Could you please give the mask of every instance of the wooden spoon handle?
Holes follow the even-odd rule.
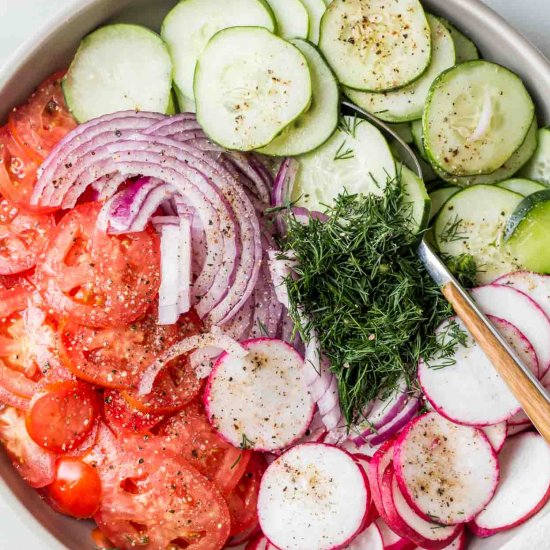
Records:
[[[473,337],[482,349],[515,396],[539,432],[550,445],[550,400],[540,392],[537,386],[526,373],[524,373],[498,339],[485,324],[459,289],[450,281],[442,287],[442,292]]]

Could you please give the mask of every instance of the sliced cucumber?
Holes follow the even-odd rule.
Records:
[[[167,105],[166,114],[169,115],[173,115],[177,113],[178,111],[178,104],[177,99],[175,93],[175,92],[172,88],[169,98],[168,107]]]
[[[527,270],[546,274],[550,273],[550,256],[547,252],[550,244],[550,188],[537,192],[523,199],[509,218],[505,231],[506,248],[519,264]]]
[[[387,125],[406,143],[409,144],[413,143],[413,138],[410,127],[408,123],[401,123],[391,124],[391,123]]]
[[[179,113],[185,113],[187,112],[192,113],[196,113],[196,108],[194,100],[189,99],[180,91],[178,87],[174,83],[174,91],[177,101]]]
[[[431,88],[423,118],[424,145],[431,162],[449,174],[459,176],[489,174],[500,168],[523,143],[532,123],[534,115],[534,103],[519,77],[507,69],[491,62],[479,60],[460,64],[440,75]]]
[[[349,98],[359,106],[383,120],[390,122],[400,122],[416,120],[421,118],[431,85],[438,75],[455,64],[455,57],[454,44],[448,29],[435,17],[428,14],[427,16],[431,30],[432,56],[428,69],[419,79],[404,88],[384,93],[373,93],[361,92],[347,88],[343,91]]]
[[[413,138],[413,142],[423,159],[429,162],[424,146],[423,139],[423,129],[421,120],[417,120],[410,123],[411,133]]]
[[[407,153],[397,141],[393,141],[390,145],[391,152],[396,159],[406,165],[410,169],[414,171],[416,170],[415,164],[408,153]],[[424,182],[430,182],[436,180],[437,176],[432,169],[431,166],[420,157],[418,152],[412,147],[413,155],[414,153],[421,168]]]
[[[194,101],[193,82],[195,69],[198,57],[212,36],[220,30],[230,27],[239,26],[252,26],[265,27],[273,32],[275,25],[273,15],[268,7],[262,0],[181,0],[167,15],[162,23],[161,35],[167,46],[173,61],[174,69],[174,81],[185,99],[185,103]]]
[[[398,167],[401,177],[401,183],[403,190],[403,200],[411,205],[410,219],[411,221],[411,230],[415,233],[422,231],[427,227],[430,213],[431,201],[423,181],[411,170],[402,164]]]
[[[544,185],[533,180],[517,178],[518,179],[511,179],[498,183],[498,186],[520,194],[525,197],[537,192],[548,188]]]
[[[526,165],[522,169],[520,173],[523,177],[529,178],[544,184],[550,186],[550,127],[546,127],[538,130],[538,146],[532,157]]]
[[[305,58],[298,48],[262,27],[233,27],[218,32],[210,41],[199,58],[195,74],[194,87],[198,121],[212,140],[228,149],[247,150],[257,149],[270,143],[279,133],[308,109],[312,95],[310,72]]]
[[[63,90],[67,104],[74,117],[81,123],[105,114],[126,110],[147,111],[165,113],[169,110],[172,82],[172,66],[169,54],[163,42],[157,34],[142,26],[125,24],[115,24],[102,27],[90,34],[82,40],[63,82]]]
[[[454,176],[443,171],[436,166],[433,167],[438,176],[447,181],[462,186],[466,186],[480,184],[491,184],[500,182],[508,179],[515,175],[526,162],[531,158],[537,147],[537,130],[536,119],[534,119],[524,141],[517,151],[506,161],[502,167],[490,174],[470,176]]]
[[[312,91],[312,99],[310,108],[290,125],[285,128],[282,133],[266,146],[259,150],[261,153],[272,156],[294,156],[311,151],[320,146],[332,135],[338,124],[339,116],[339,86],[334,74],[317,48],[307,41],[300,39],[295,39],[291,41],[302,53],[306,58],[311,73]]]
[[[461,188],[457,186],[445,186],[434,190],[429,194],[431,201],[430,222],[437,215],[447,200],[457,193]]]
[[[431,55],[430,29],[420,2],[416,0],[333,0],[329,5],[321,21],[320,47],[336,73],[341,83],[353,89],[378,92],[396,89],[411,83],[422,75],[428,67]]]
[[[322,17],[327,8],[324,0],[301,0],[308,13],[309,19],[309,29],[308,38],[313,44],[318,44],[320,33],[320,25]]]
[[[308,38],[310,22],[308,12],[304,4],[299,0],[266,0],[274,13],[277,24],[277,33],[284,38]]]
[[[313,152],[297,157],[298,169],[290,199],[311,210],[324,211],[327,205],[332,205],[339,194],[346,190],[352,194],[362,193],[367,194],[372,193],[382,195],[388,180],[396,178],[396,167],[388,143],[377,128],[365,120],[346,116],[338,128],[327,142]]]
[[[467,61],[475,60],[479,59],[479,52],[474,42],[467,37],[446,19],[439,17],[440,21],[447,27],[452,37],[455,46],[456,58],[456,63],[461,63]]]
[[[434,232],[437,245],[441,253],[452,256],[467,254],[473,256],[479,269],[477,280],[478,284],[489,283],[499,276],[517,268],[517,263],[506,247],[502,247],[504,229],[509,218],[523,198],[521,195],[495,186],[479,185],[463,189],[455,194],[446,201],[436,218]]]

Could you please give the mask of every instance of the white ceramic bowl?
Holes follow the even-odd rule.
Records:
[[[9,62],[0,71],[0,120],[4,119],[10,108],[24,100],[45,77],[57,70],[67,66],[81,38],[100,24],[113,19],[144,24],[157,29],[165,14],[176,1],[172,0],[81,0],[80,5],[60,14],[16,51]],[[476,42],[485,58],[501,63],[518,73],[524,80],[537,103],[540,122],[550,123],[550,63],[535,47],[502,19],[478,0],[422,0],[428,10],[447,18],[469,35]],[[4,454],[0,451],[0,491],[17,513],[27,520],[30,529],[40,534],[44,549],[86,550],[92,547],[89,522],[78,522],[55,513],[19,477]],[[505,537],[474,543],[475,549],[491,550],[501,548],[510,535]],[[548,536],[545,543],[531,545],[532,550],[539,550],[550,547]],[[517,550],[521,545],[514,540],[509,550]]]

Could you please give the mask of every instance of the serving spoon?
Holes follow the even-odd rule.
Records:
[[[442,293],[483,351],[515,397],[537,430],[550,445],[550,396],[528,366],[524,364],[515,351],[502,336],[465,289],[457,280],[424,237],[419,245],[417,254],[431,277],[440,288]],[[423,179],[422,169],[417,157],[408,144],[390,127],[376,117],[351,103],[344,100],[341,105],[354,114],[367,120],[397,141],[402,149],[410,158],[413,167],[419,177]]]

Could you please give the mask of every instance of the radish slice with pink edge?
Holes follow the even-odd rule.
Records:
[[[345,550],[385,550],[385,548],[380,531],[376,524],[372,523],[355,538],[351,544],[345,547]]]
[[[467,544],[467,539],[466,532],[464,529],[459,536],[452,542],[441,550],[466,550]],[[416,550],[430,550],[424,547],[417,547]]]
[[[443,548],[455,539],[464,528],[459,525],[445,527],[432,521],[427,521],[418,515],[409,505],[403,495],[398,485],[393,467],[391,464],[385,471],[381,489],[382,491],[384,507],[388,516],[388,525],[405,534],[406,538],[417,544],[422,545],[431,550],[438,550]]]
[[[538,512],[550,500],[550,448],[540,435],[533,433],[525,433],[507,440],[499,456],[501,472],[501,480],[493,498],[481,513],[475,518],[470,527],[473,533],[481,537],[486,537],[522,524]]]
[[[270,543],[268,539],[262,534],[253,539],[246,545],[245,550],[276,550]]]
[[[375,522],[381,534],[384,545],[384,550],[412,550],[415,546],[415,544],[408,540],[400,536],[393,532],[383,519],[379,518]]]
[[[550,320],[536,302],[527,295],[509,286],[492,284],[471,289],[472,296],[484,313],[507,321],[518,329],[532,345],[538,360],[538,377],[548,370],[550,363]]]
[[[235,548],[235,550],[239,550],[240,548],[244,548],[246,544],[258,537],[261,533],[260,528],[258,523],[247,530],[236,535],[230,538],[226,543],[226,548]]]
[[[516,435],[524,432],[531,429],[533,427],[531,423],[526,424],[514,425],[509,425],[507,429],[507,437],[512,437]]]
[[[296,446],[283,454],[268,467],[261,482],[258,500],[258,515],[262,531],[272,544],[283,550],[334,550],[346,547],[360,531],[364,524],[370,497],[367,479],[362,469],[346,451],[330,445],[310,443]]]
[[[277,339],[261,338],[242,342],[243,348],[248,351],[247,356],[239,357],[225,353],[220,356],[209,377],[204,396],[206,411],[210,422],[224,439],[235,446],[241,446],[260,451],[272,451],[288,447],[305,434],[313,418],[314,406],[302,376],[302,357],[287,343]]]
[[[521,426],[529,424],[531,424],[531,422],[529,418],[523,410],[522,410],[515,414],[514,416],[507,420],[507,424],[510,426]]]
[[[369,491],[369,501],[367,514],[365,520],[365,527],[369,526],[379,515],[376,506],[372,497],[372,491]],[[371,458],[365,455],[357,454],[352,454],[354,460],[360,465],[364,472],[366,477],[368,478],[368,474],[369,466]]]
[[[384,473],[388,466],[392,463],[395,443],[395,438],[384,443],[371,459],[367,471],[367,475],[372,497],[376,507],[380,515],[384,516],[385,513],[382,499],[381,486]]]
[[[356,453],[368,456],[372,458],[379,449],[381,445],[377,445],[373,446],[370,443],[362,442],[359,444],[350,439],[347,439],[338,445],[352,454]]]
[[[501,422],[501,423],[489,426],[485,426],[480,429],[485,433],[485,434],[494,450],[498,453],[502,448],[506,440],[508,433],[508,426],[506,422]]]
[[[404,496],[412,507],[425,519],[430,519],[444,525],[453,525],[470,521],[488,504],[496,489],[499,478],[499,468],[497,456],[484,433],[477,428],[454,424],[435,412],[430,412],[413,420],[398,437],[395,445],[393,462],[398,483]]]
[[[465,340],[456,344],[453,357],[443,357],[436,355],[429,359],[419,361],[418,378],[423,392],[436,411],[453,422],[476,426],[484,426],[496,424],[505,421],[521,410],[519,402],[498,373],[487,356],[470,334],[461,320],[456,317],[451,317],[440,325],[436,330],[436,337],[444,344],[450,343],[456,329],[461,330],[466,336]],[[506,321],[489,316],[496,328],[515,350],[523,361],[532,371],[537,372],[537,360],[532,346],[516,327]]]

